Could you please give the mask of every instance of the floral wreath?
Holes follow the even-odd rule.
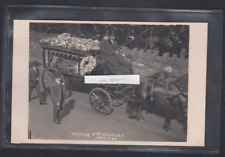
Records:
[[[82,75],[86,75],[84,74],[89,73],[95,68],[96,64],[96,58],[92,56],[88,56],[86,57],[85,57],[81,60],[80,65],[80,74]]]

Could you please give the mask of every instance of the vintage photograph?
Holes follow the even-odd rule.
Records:
[[[87,23],[75,22],[71,23],[37,22],[29,22],[29,86],[28,125],[28,139],[55,140],[104,141],[109,141],[173,142],[187,142],[187,137],[189,133],[188,116],[189,78],[189,64],[190,26],[187,24],[148,24],[126,23]],[[123,83],[117,82],[121,76],[132,79],[131,75],[139,76],[139,83]],[[86,77],[97,78],[108,75],[109,77],[104,80],[99,79],[98,82],[89,83],[85,82]],[[107,81],[108,83],[101,82]]]

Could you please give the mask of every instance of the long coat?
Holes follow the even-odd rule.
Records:
[[[39,77],[39,73],[38,66],[32,65],[30,65],[29,70],[29,101],[31,101],[32,93],[34,89],[35,89],[39,98],[40,103],[44,103],[45,101],[43,96],[44,92],[43,94],[40,89]]]
[[[29,87],[34,88],[38,81],[39,76],[39,72],[38,68],[37,68],[33,66],[32,65],[29,69]]]
[[[54,79],[52,84],[51,84],[49,88],[50,88],[49,90],[51,99],[53,106],[53,116],[54,120],[61,119],[61,112],[62,114],[61,110],[63,109],[63,105],[65,96],[66,89],[65,88],[65,83],[63,82],[57,82],[56,79]]]
[[[55,80],[54,80],[52,84],[50,86],[50,94],[52,102],[52,103],[56,105],[58,103],[62,104],[65,97],[66,90],[65,87],[65,83],[63,82],[60,83]]]
[[[103,40],[102,42],[101,40],[100,47],[101,55],[100,57],[104,59],[107,62],[105,63],[108,69],[111,73],[112,74],[131,74],[131,66],[127,63],[125,61],[122,55],[114,52],[118,47],[116,43],[115,44],[109,43],[111,42],[107,40]]]

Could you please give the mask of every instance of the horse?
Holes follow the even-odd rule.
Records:
[[[187,100],[188,96],[187,87],[187,82],[188,74],[185,74],[177,79],[173,81],[170,80],[170,75],[165,72],[159,72],[155,74],[141,79],[140,85],[135,86],[133,90],[133,97],[132,97],[134,101],[128,101],[127,110],[128,115],[129,113],[129,118],[135,118],[143,122],[142,111],[145,110],[149,113],[152,113],[161,116],[165,118],[165,121],[163,127],[167,132],[172,132],[170,125],[172,119],[176,119],[180,123],[182,124],[185,131],[187,130]]]

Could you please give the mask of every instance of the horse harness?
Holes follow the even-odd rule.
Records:
[[[183,97],[187,98],[187,92],[184,92],[182,88],[179,85],[179,83],[170,84],[168,83],[164,83],[159,81],[152,78],[150,79],[153,81],[150,92],[151,98],[152,99],[141,101],[135,100],[126,95],[123,92],[119,93],[129,101],[135,103],[146,103],[159,100],[172,99],[170,98],[176,97],[180,95],[185,96]],[[159,98],[155,98],[155,100],[152,96],[154,92],[153,90],[155,86],[155,82],[164,86],[165,88],[165,93],[163,94],[168,94],[168,87],[172,85],[173,85],[177,86],[179,91],[181,91],[177,94],[170,95],[168,96],[164,96]]]

